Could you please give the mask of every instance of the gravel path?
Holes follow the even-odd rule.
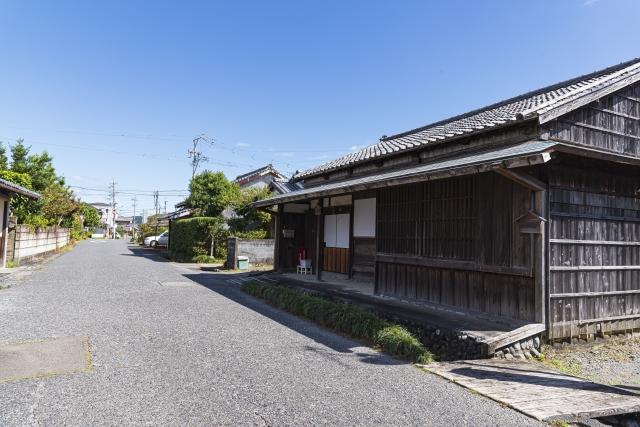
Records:
[[[377,353],[368,348],[272,308],[241,293],[221,275],[195,272],[148,256],[148,252],[128,247],[124,241],[88,241],[30,274],[8,289],[0,290],[0,343],[64,336],[88,336],[95,369],[91,372],[0,384],[0,425],[112,425],[119,424],[186,425],[319,425],[540,425],[531,419],[427,373]]]
[[[628,387],[632,390],[638,390],[640,385],[640,337],[614,337],[600,342],[563,346],[549,347],[545,349],[546,364],[599,383]]]

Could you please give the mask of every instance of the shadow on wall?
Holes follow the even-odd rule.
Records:
[[[351,348],[367,345],[338,335],[311,322],[297,317],[273,307],[242,292],[237,285],[225,282],[231,277],[227,275],[206,273],[207,274],[184,274],[185,277],[228,299],[244,306],[290,329],[340,353],[357,355],[363,363],[382,365],[396,365],[408,363],[383,354],[374,354],[354,352]],[[332,354],[321,349],[307,346],[306,351],[315,352],[329,358],[334,358]]]

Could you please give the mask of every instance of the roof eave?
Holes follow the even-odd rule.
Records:
[[[323,190],[301,194],[294,192],[290,193],[285,196],[277,196],[272,198],[254,202],[252,206],[258,208],[272,206],[278,204],[315,199],[321,197],[387,187],[412,183],[420,181],[427,181],[452,177],[462,175],[466,175],[491,171],[500,168],[511,168],[527,166],[546,163],[551,159],[551,154],[554,150],[554,145],[539,152],[479,163],[443,169],[435,172],[425,172],[408,175],[401,178],[382,180],[375,182],[361,184],[349,185],[333,189]]]
[[[450,143],[469,137],[474,137],[483,134],[503,130],[511,126],[521,125],[529,121],[533,121],[538,119],[538,115],[534,115],[527,117],[517,117],[502,124],[486,127],[440,140],[431,141],[411,148],[399,151],[394,151],[374,158],[366,159],[327,169],[297,178],[295,175],[291,178],[295,182],[343,169],[364,163],[377,161],[398,155],[402,155]]]

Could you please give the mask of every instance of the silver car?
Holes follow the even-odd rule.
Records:
[[[168,246],[169,234],[170,232],[166,231],[161,234],[157,236],[149,236],[144,239],[144,245],[149,246],[153,248],[158,247],[164,247]]]

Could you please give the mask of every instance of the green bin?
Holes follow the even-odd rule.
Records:
[[[249,267],[249,258],[245,256],[238,256],[237,259],[237,268],[240,270],[247,270]]]

